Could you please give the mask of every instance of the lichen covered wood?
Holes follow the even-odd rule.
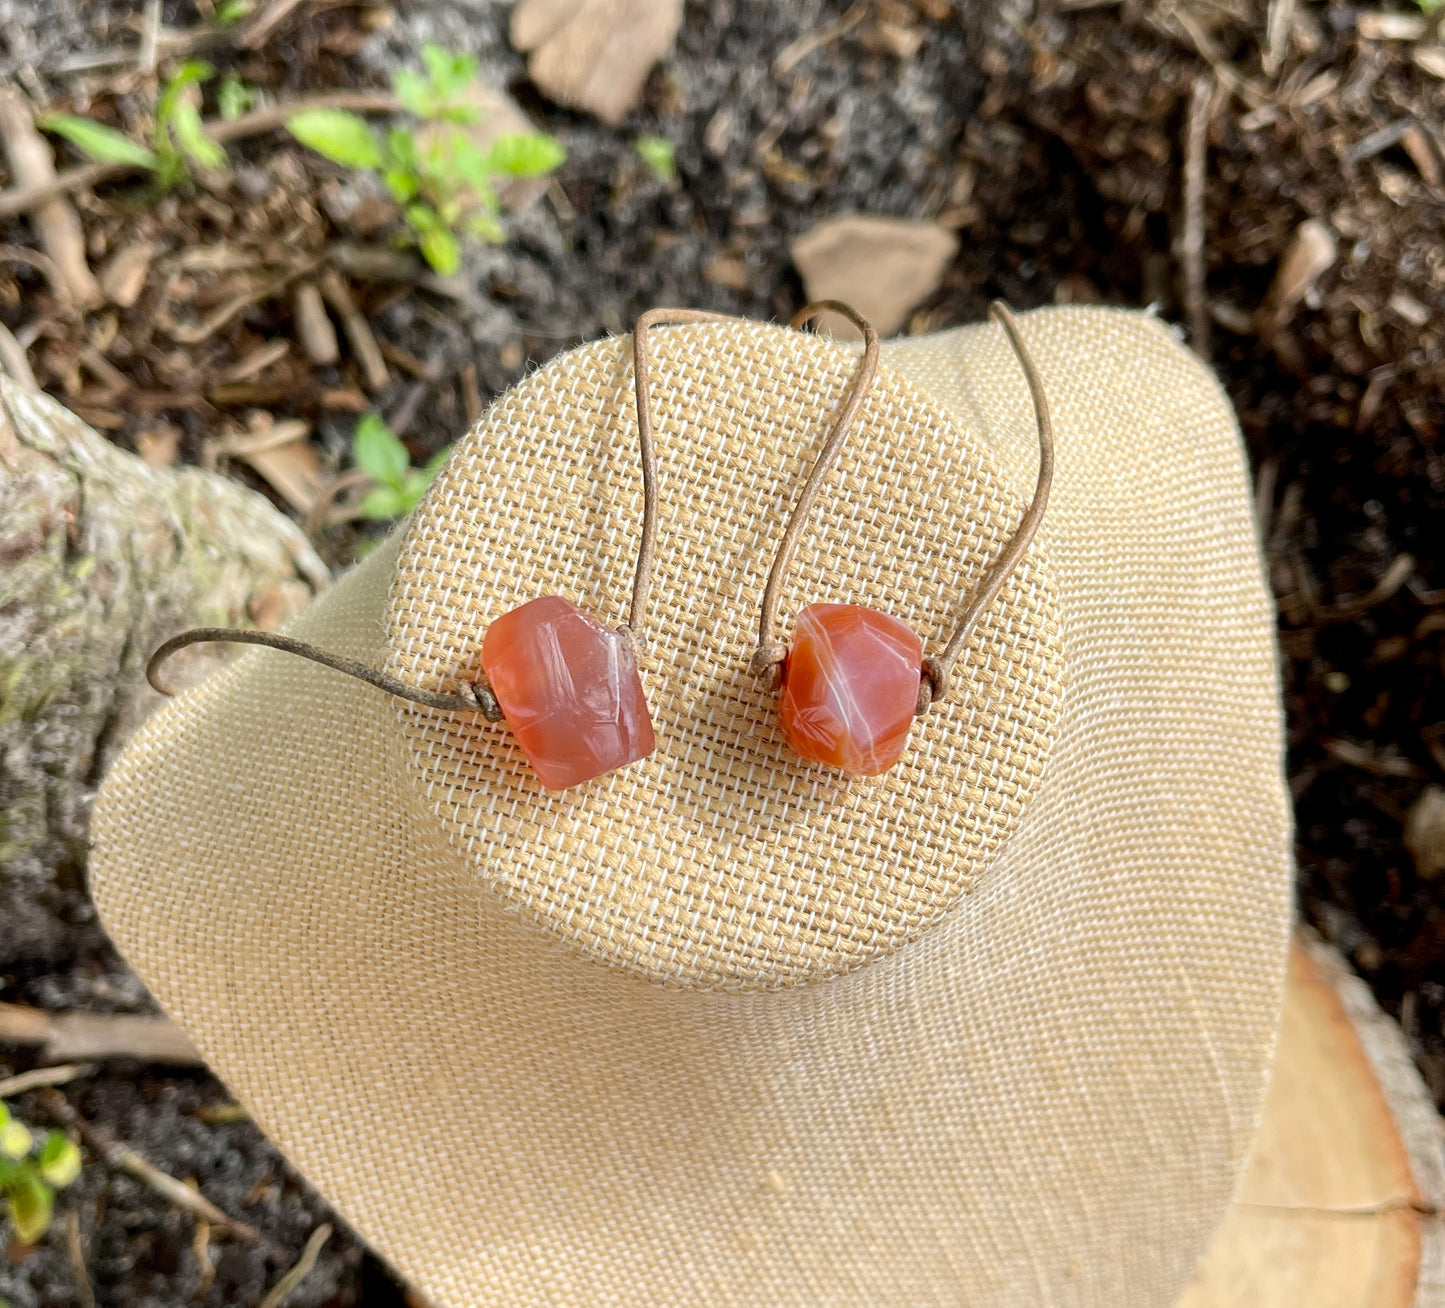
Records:
[[[65,933],[90,920],[82,888],[90,801],[106,766],[125,737],[158,702],[142,676],[147,654],[158,642],[186,626],[212,624],[277,627],[327,581],[327,571],[298,528],[255,491],[199,469],[156,470],[106,441],[47,395],[31,393],[0,375],[0,924],[0,967],[75,949]],[[209,647],[195,651],[191,675],[222,654]]]

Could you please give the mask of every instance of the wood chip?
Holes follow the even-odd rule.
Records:
[[[73,302],[83,309],[101,303],[102,291],[87,263],[83,233],[78,215],[66,197],[58,196],[34,207],[33,218],[42,249],[55,263]],[[57,175],[50,145],[35,127],[29,104],[17,90],[0,88],[0,140],[9,162],[12,182],[17,191],[43,187],[55,181]]]
[[[289,342],[283,339],[276,339],[247,354],[219,375],[218,382],[225,384],[250,380],[287,356],[290,348]]]
[[[1438,786],[1427,786],[1407,814],[1404,825],[1403,840],[1415,863],[1416,869],[1421,878],[1430,880],[1445,872],[1445,789]]]
[[[1437,78],[1445,79],[1445,48],[1438,46],[1423,46],[1412,51],[1412,59],[1421,70]]]
[[[367,321],[357,306],[344,279],[334,268],[326,268],[320,277],[320,291],[340,320],[352,351],[361,367],[365,384],[373,393],[382,389],[390,382],[390,376],[383,356]]]
[[[473,363],[468,363],[460,370],[460,384],[464,408],[469,426],[475,425],[482,415],[483,407],[478,382],[476,368]]]
[[[1429,320],[1431,315],[1428,307],[1417,299],[1403,291],[1398,291],[1391,295],[1386,307],[1411,326],[1417,328],[1423,327]]]
[[[1419,124],[1412,122],[1401,137],[1401,145],[1410,158],[1425,183],[1433,189],[1438,189],[1442,181],[1440,160],[1428,135]]]
[[[133,306],[143,289],[158,247],[154,241],[138,241],[120,247],[105,264],[99,276],[99,285],[107,300],[123,309]]]
[[[4,324],[0,322],[0,368],[24,389],[34,392],[41,390],[29,362],[26,350]]]
[[[1337,240],[1332,230],[1318,219],[1307,219],[1297,228],[1291,244],[1282,259],[1261,312],[1260,331],[1263,336],[1272,337],[1288,319],[1296,306],[1323,273],[1335,263],[1338,252]]]
[[[1356,20],[1356,29],[1359,36],[1368,40],[1391,41],[1416,41],[1422,39],[1428,31],[1429,23],[1424,15],[1395,12],[1369,12],[1359,14]]]
[[[608,124],[616,126],[638,101],[652,66],[670,50],[681,22],[683,0],[519,0],[511,12],[510,35],[514,48],[529,55],[528,74],[540,90],[557,103],[591,112]]]
[[[371,406],[365,394],[355,387],[339,387],[325,389],[320,393],[319,401],[323,409],[360,414],[366,412]]]
[[[292,307],[296,334],[308,358],[314,365],[327,366],[337,363],[340,356],[339,346],[334,327],[326,311],[321,293],[313,283],[307,282],[299,285],[294,291]]]
[[[154,423],[137,433],[135,440],[136,449],[145,463],[152,468],[172,467],[179,457],[181,431],[168,423]]]
[[[719,252],[710,259],[702,270],[703,279],[712,284],[718,285],[740,292],[748,290],[750,279],[745,260],[741,255],[724,252]]]
[[[804,282],[808,300],[835,298],[846,302],[872,323],[882,336],[894,333],[905,321],[909,312],[934,292],[958,250],[958,236],[937,223],[857,215],[826,220],[792,243],[790,252]],[[823,324],[841,338],[857,337],[850,325],[830,314]]]
[[[240,459],[259,474],[298,512],[305,514],[315,506],[326,486],[315,447],[306,438],[312,429],[305,421],[297,419],[274,422],[268,413],[257,417],[249,431],[232,433],[206,444],[206,461],[212,463],[219,455]]]
[[[859,41],[869,52],[889,55],[903,61],[911,60],[921,47],[925,35],[921,28],[888,21],[880,21],[863,31]]]

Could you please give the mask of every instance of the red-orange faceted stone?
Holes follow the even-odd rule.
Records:
[[[901,620],[864,606],[818,603],[800,612],[785,666],[780,716],[786,740],[800,756],[862,775],[875,775],[890,769],[903,751],[916,709],[922,669],[922,645],[918,636]]]
[[[545,596],[517,607],[490,624],[483,641],[481,662],[489,685],[516,740],[541,782],[550,789],[561,791],[643,758],[654,750],[655,737],[629,640],[561,597]]]

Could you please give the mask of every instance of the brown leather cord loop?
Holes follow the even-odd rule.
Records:
[[[1026,377],[1036,418],[1040,448],[1038,476],[1033,500],[1008,544],[987,573],[941,655],[925,659],[917,710],[921,716],[932,704],[948,697],[954,665],[983,612],[992,604],[1032,543],[1046,508],[1052,480],[1054,461],[1052,424],[1047,401],[1040,376],[1008,306],[1000,300],[990,304],[990,315],[1001,327]]]
[[[157,692],[169,696],[175,692],[159,678],[160,667],[172,654],[189,645],[206,642],[242,643],[276,649],[314,662],[367,683],[397,697],[443,711],[480,712],[490,723],[502,720],[503,715],[494,694],[484,681],[461,683],[454,695],[422,690],[354,660],[325,651],[291,637],[239,628],[198,628],[181,633],[160,645],[147,663],[146,678]],[[644,491],[644,514],[628,624],[620,629],[640,655],[645,645],[645,619],[656,545],[658,504],[655,449],[650,394],[650,371],[646,345],[647,328],[660,322],[729,321],[727,316],[699,311],[662,308],[649,311],[640,317],[633,335],[640,451]]]
[[[732,316],[706,311],[660,307],[645,312],[637,320],[633,333],[634,377],[644,495],[643,521],[628,622],[621,630],[627,635],[639,655],[645,651],[646,640],[645,626],[656,547],[658,502],[653,416],[651,398],[650,357],[647,346],[648,330],[655,325],[737,321]]]
[[[851,431],[878,369],[880,346],[876,330],[856,310],[837,300],[820,300],[807,305],[791,317],[789,327],[797,328],[825,311],[833,311],[849,319],[864,336],[864,353],[841,409],[788,520],[766,584],[760,612],[758,644],[751,665],[754,675],[771,675],[776,687],[788,647],[776,638],[777,612],[786,575],[807,520],[825,479]]]
[[[217,627],[192,629],[170,638],[157,648],[148,661],[146,675],[148,682],[160,694],[168,696],[176,693],[159,678],[160,666],[176,651],[193,644],[207,642],[240,643],[268,647],[304,658],[370,684],[392,695],[439,710],[480,712],[489,722],[501,721],[502,713],[494,695],[484,683],[464,683],[457,693],[451,695],[418,689],[357,661],[322,650],[288,636],[255,630]]]

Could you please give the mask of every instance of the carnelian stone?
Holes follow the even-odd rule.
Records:
[[[481,661],[488,683],[519,746],[541,781],[549,789],[562,790],[644,758],[654,750],[655,738],[632,648],[627,638],[558,596],[544,596],[515,608],[490,624],[483,641]]]
[[[861,775],[878,775],[892,766],[903,751],[916,710],[922,670],[922,645],[919,637],[901,620],[864,606],[818,603],[800,611],[785,665],[780,716],[786,740],[799,755]]]

